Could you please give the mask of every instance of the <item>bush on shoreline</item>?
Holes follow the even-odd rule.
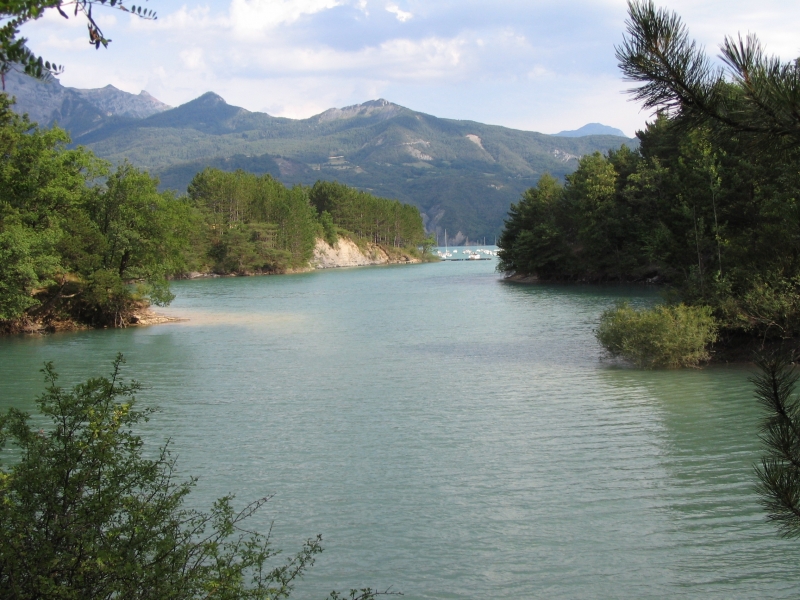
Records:
[[[710,358],[707,346],[716,341],[718,328],[709,306],[688,306],[681,304],[672,306],[660,305],[650,309],[635,309],[626,303],[604,312],[596,333],[597,339],[612,356],[619,356],[642,368],[665,368],[694,367]]]

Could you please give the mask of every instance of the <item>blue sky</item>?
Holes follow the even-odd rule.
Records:
[[[86,89],[110,84],[135,94],[144,89],[170,105],[182,104],[209,90],[219,94],[232,104],[278,116],[304,118],[335,106],[340,107],[381,98],[436,116],[470,120],[550,133],[598,121],[632,134],[650,117],[623,93],[630,86],[620,78],[613,47],[621,42],[626,14],[626,0],[244,0],[197,1],[151,0],[145,4],[159,14],[157,22],[141,21],[114,9],[94,13],[112,44],[96,52],[88,43],[84,21],[65,20],[54,11],[22,30],[36,52],[65,66],[62,84]],[[658,4],[680,13],[693,35],[714,56],[725,34],[756,32],[769,51],[788,61],[800,54],[800,2],[785,0],[674,0]]]

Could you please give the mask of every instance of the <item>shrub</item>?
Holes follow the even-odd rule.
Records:
[[[707,346],[717,340],[717,325],[709,307],[704,306],[694,307],[681,304],[672,306],[660,305],[650,309],[637,310],[625,303],[603,313],[596,335],[598,340],[611,355],[622,357],[643,368],[666,368],[693,367],[710,358]]]
[[[271,544],[269,533],[252,532],[244,523],[269,500],[262,497],[238,511],[233,509],[233,495],[218,499],[209,513],[187,508],[184,503],[196,480],[178,481],[174,458],[165,444],[152,460],[134,429],[149,418],[151,410],[137,408],[133,395],[140,385],[121,381],[122,355],[117,356],[111,377],[92,378],[68,391],[56,385],[57,376],[50,363],[44,367],[48,389],[37,401],[40,413],[53,424],[37,431],[27,414],[13,408],[0,415],[0,456],[7,441],[13,445],[11,456],[15,464],[0,470],[0,597],[11,600],[41,598],[56,600],[98,599],[163,600],[273,600],[289,598],[298,579],[312,566],[322,549],[320,536],[308,539],[297,554],[283,559]],[[374,600],[376,591],[366,588],[343,595],[333,591],[327,600]]]

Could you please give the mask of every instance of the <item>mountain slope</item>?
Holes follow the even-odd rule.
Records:
[[[11,70],[5,77],[6,83],[6,92],[15,97],[18,111],[28,113],[31,120],[43,126],[49,126],[56,122],[71,132],[74,137],[85,133],[111,122],[145,118],[171,108],[144,91],[137,95],[124,92],[110,85],[96,89],[80,89],[65,87],[55,78],[48,82],[43,82]]]
[[[562,131],[553,135],[563,137],[580,137],[592,135],[608,135],[624,137],[624,133],[618,129],[598,123],[590,123],[576,130],[570,130]]]
[[[298,120],[274,117],[229,105],[219,96],[210,92],[183,105],[142,118],[107,118],[91,126],[71,130],[75,142],[89,147],[100,156],[116,162],[128,160],[160,176],[162,187],[184,192],[193,175],[208,165],[231,171],[240,168],[257,173],[269,173],[287,184],[313,184],[317,179],[338,180],[349,185],[414,204],[421,209],[428,230],[442,232],[446,228],[454,242],[485,237],[489,240],[499,233],[511,202],[516,202],[523,191],[537,182],[543,171],[561,177],[574,170],[580,156],[596,151],[605,151],[633,141],[615,136],[559,137],[472,122],[437,118],[380,99],[353,106],[331,109],[307,119]]]

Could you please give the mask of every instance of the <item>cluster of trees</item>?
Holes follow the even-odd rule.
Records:
[[[300,186],[287,188],[269,175],[258,176],[240,170],[232,173],[211,168],[207,168],[195,176],[188,188],[189,197],[199,213],[199,235],[195,238],[193,262],[201,269],[210,269],[219,273],[279,272],[307,265],[312,255],[316,239],[320,234],[320,221],[316,212],[309,203],[307,190]]]
[[[309,190],[309,199],[320,214],[329,214],[335,225],[359,238],[383,245],[397,248],[406,247],[414,247],[424,244],[426,237],[421,216],[416,207],[396,201],[380,198],[337,182],[318,181]]]
[[[176,197],[172,192],[158,192],[158,180],[126,163],[114,168],[83,148],[68,149],[69,136],[59,128],[41,129],[14,113],[6,95],[0,96],[0,268],[0,330],[13,331],[32,321],[48,324],[76,321],[94,326],[125,326],[138,308],[149,303],[165,304],[172,300],[168,279],[193,270],[226,274],[275,273],[308,266],[317,236],[335,244],[339,231],[390,246],[416,246],[426,239],[418,209],[335,184],[288,188],[270,176],[206,169],[194,178],[185,197]]]
[[[189,197],[200,212],[205,236],[195,247],[194,265],[211,260],[206,267],[220,273],[275,272],[306,266],[311,258],[316,239],[322,237],[331,244],[336,244],[339,235],[369,241],[386,247],[414,249],[427,242],[421,215],[416,207],[369,194],[336,182],[318,182],[310,188],[298,185],[288,188],[269,174],[259,176],[239,170],[227,172],[214,168],[207,168],[195,176],[188,188]]]
[[[628,77],[646,83],[635,93],[660,110],[656,119],[638,134],[641,147],[584,156],[577,171],[567,177],[564,185],[547,175],[512,206],[500,241],[500,269],[557,280],[667,281],[676,297],[690,305],[711,307],[724,332],[786,339],[800,334],[800,159],[796,103],[800,66],[764,58],[756,40],[726,42],[727,59],[740,75],[729,80],[710,69],[675,14],[655,9],[650,2],[632,3],[628,38],[618,54]]]
[[[26,319],[67,314],[85,323],[97,326],[124,324],[127,314],[136,303],[146,301],[162,304],[171,300],[166,277],[182,269],[190,208],[189,203],[157,190],[157,181],[126,163],[115,169],[83,149],[67,149],[68,136],[60,129],[41,130],[13,112],[8,98],[3,94],[0,98],[0,234],[0,324],[7,328]]]

